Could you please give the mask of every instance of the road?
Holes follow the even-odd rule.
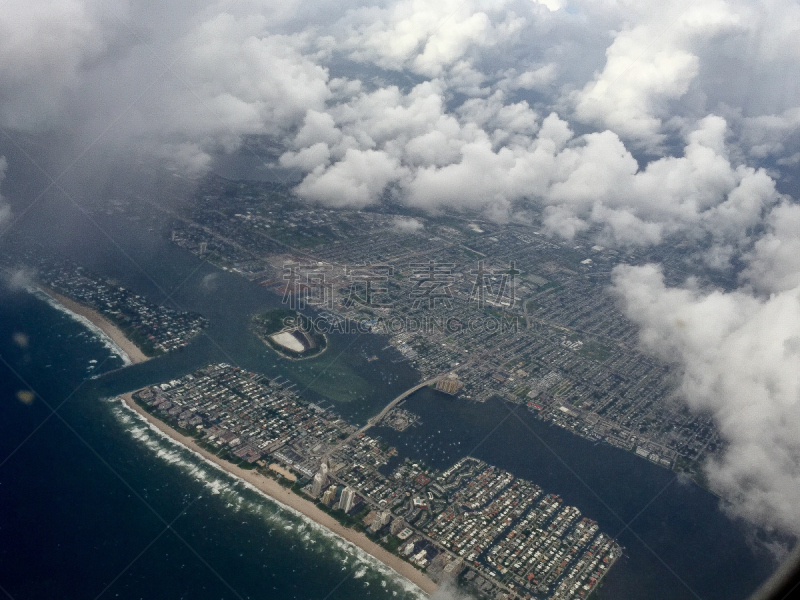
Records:
[[[328,456],[351,441],[355,437],[364,432],[376,424],[390,411],[406,398],[410,395],[422,388],[435,383],[443,376],[438,375],[435,377],[424,381],[405,391],[394,399],[377,414],[370,418],[364,426],[351,434],[339,444],[329,451]]]

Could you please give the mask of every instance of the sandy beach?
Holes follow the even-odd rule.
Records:
[[[37,287],[60,304],[70,311],[87,319],[100,329],[120,347],[128,356],[133,364],[141,363],[150,359],[134,343],[129,340],[119,328],[95,310],[78,303],[42,285],[38,285]]]
[[[161,431],[224,469],[235,476],[249,483],[277,501],[301,513],[332,532],[362,549],[416,585],[426,593],[431,594],[438,588],[437,584],[424,574],[405,561],[381,547],[361,533],[343,526],[332,517],[321,510],[312,502],[303,498],[283,487],[276,481],[253,471],[242,469],[212,454],[201,447],[191,438],[184,436],[142,409],[132,398],[132,392],[122,396],[127,405],[141,415]]]

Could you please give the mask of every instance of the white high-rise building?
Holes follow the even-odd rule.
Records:
[[[326,487],[327,481],[327,475],[320,470],[315,474],[313,479],[311,491],[313,496],[318,497],[321,495],[323,491]]]
[[[355,504],[355,500],[356,496],[355,490],[348,486],[344,488],[341,495],[339,505],[342,510],[347,514],[352,509]]]
[[[379,513],[374,518],[370,526],[370,530],[374,532],[378,531],[387,524],[391,521],[391,515],[390,511],[386,510]]]
[[[323,461],[318,472],[314,476],[312,484],[312,495],[318,498],[328,486],[328,466],[327,461]]]

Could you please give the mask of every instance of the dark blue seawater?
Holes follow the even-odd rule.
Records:
[[[122,366],[122,362],[78,323],[29,293],[0,291],[0,356],[9,364],[0,366],[0,587],[17,600],[45,598],[232,598],[414,598],[416,592],[404,581],[353,548],[278,506],[158,435],[119,403],[101,398],[98,382],[86,377]],[[29,405],[17,398],[17,391],[33,389],[39,394]],[[21,332],[27,335],[27,343],[19,344]]]
[[[212,320],[208,331],[182,351],[121,370],[122,361],[83,326],[30,293],[0,288],[0,494],[0,587],[17,600],[40,598],[287,598],[331,600],[338,598],[411,598],[417,594],[406,582],[319,528],[284,510],[154,432],[113,399],[116,394],[184,374],[210,361],[225,361],[258,372],[294,380],[304,397],[330,405],[351,421],[363,422],[418,378],[380,336],[336,335],[323,355],[301,363],[280,359],[249,332],[250,315],[279,305],[280,299],[254,284],[203,263],[156,236],[110,221],[100,223],[109,237],[85,235],[61,245],[56,226],[47,238],[56,248],[158,302],[200,312]],[[579,508],[625,545],[626,553],[603,584],[601,598],[744,599],[776,566],[769,555],[752,542],[753,532],[725,517],[715,496],[632,454],[604,445],[595,445],[520,412],[517,419],[503,403],[472,404],[424,389],[408,399],[406,407],[420,414],[424,424],[401,434],[381,428],[380,433],[404,454],[442,468],[468,453],[527,478]],[[32,387],[39,395],[28,405],[16,393]],[[638,515],[628,530],[623,525]]]

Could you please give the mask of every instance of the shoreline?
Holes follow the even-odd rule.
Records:
[[[114,324],[97,311],[60,294],[38,283],[37,288],[69,311],[88,320],[97,327],[113,341],[130,359],[131,364],[136,364],[144,362],[150,359]]]
[[[119,396],[125,404],[164,434],[221,468],[229,474],[246,482],[277,502],[301,514],[367,553],[415,585],[430,596],[439,586],[426,575],[408,563],[371,540],[364,534],[344,526],[331,516],[321,510],[312,502],[281,486],[278,482],[255,471],[245,470],[214,455],[198,445],[195,440],[178,432],[164,422],[145,411],[132,398],[133,391]]]

